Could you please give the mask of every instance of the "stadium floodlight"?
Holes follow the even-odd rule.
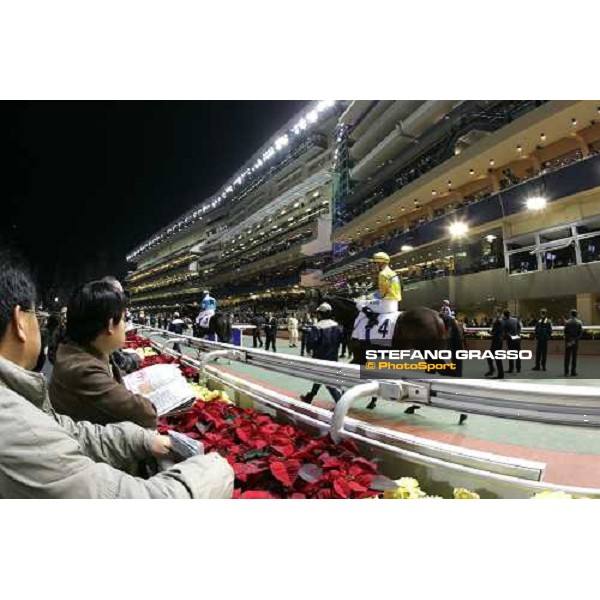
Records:
[[[542,196],[537,196],[526,199],[526,206],[528,210],[541,210],[546,207],[547,203],[547,199]]]
[[[465,222],[457,221],[449,225],[449,232],[452,237],[461,237],[467,234],[468,230],[468,226]]]
[[[402,245],[401,247],[401,251],[403,252],[407,252],[412,250],[413,248],[413,246],[407,245]]]
[[[496,238],[497,240],[497,236],[492,234],[490,234],[485,237],[485,238],[488,243],[492,243]]]

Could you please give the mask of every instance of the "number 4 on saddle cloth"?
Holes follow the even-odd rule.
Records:
[[[196,323],[200,328],[208,329],[210,325],[210,321],[211,317],[215,314],[215,310],[208,310],[200,312],[196,319]]]
[[[369,317],[361,311],[355,319],[352,337],[354,339],[376,344],[378,343],[383,345],[392,340],[394,333],[397,320],[401,312],[397,311],[385,313],[376,314],[378,324],[369,326]]]

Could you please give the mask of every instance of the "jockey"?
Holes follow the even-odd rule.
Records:
[[[198,315],[196,319],[196,324],[205,327],[209,326],[205,323],[203,326],[203,322],[207,321],[211,316],[215,314],[217,307],[217,302],[215,298],[211,296],[209,290],[203,290],[203,297],[200,303],[200,307],[201,311]]]
[[[398,275],[389,267],[390,259],[388,254],[384,252],[378,252],[373,255],[372,260],[376,266],[378,273],[378,292],[375,293],[375,299],[370,301],[367,306],[363,310],[369,317],[369,322],[368,327],[377,324],[377,314],[390,313],[398,311],[398,302],[402,299],[400,279]]]
[[[455,317],[454,312],[451,307],[450,302],[449,300],[445,299],[443,302],[439,312],[442,317]]]

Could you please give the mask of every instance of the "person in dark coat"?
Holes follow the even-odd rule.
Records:
[[[494,352],[503,348],[504,332],[504,325],[501,311],[498,307],[496,310],[496,317],[492,324],[490,333],[492,338],[491,343],[490,350]],[[493,378],[498,379],[504,379],[504,369],[502,361],[498,359],[495,360],[497,371],[497,375]],[[490,358],[487,359],[489,369],[485,376],[488,377],[494,375],[494,361]]]
[[[300,327],[301,349],[300,355],[304,357],[306,350],[306,344],[308,336],[311,330],[313,325],[316,324],[316,319],[315,321],[308,312],[303,319]]]
[[[312,358],[337,362],[338,360],[339,349],[343,335],[342,329],[337,322],[331,319],[332,309],[328,303],[322,303],[317,310],[318,320],[317,324],[312,327],[307,339],[307,350],[312,353]],[[311,390],[308,394],[299,396],[301,400],[310,404],[321,388],[321,384],[314,383]],[[342,394],[340,390],[330,386],[326,387],[336,403],[340,398]]]
[[[173,314],[173,318],[168,327],[168,331],[176,334],[177,335],[182,335],[185,327],[185,323],[180,317],[179,311]],[[181,347],[179,342],[174,342],[173,348],[175,352],[181,353]]]
[[[265,345],[265,350],[269,350],[271,346],[274,352],[276,352],[277,323],[277,319],[274,317],[272,312],[269,312],[264,326],[265,330],[265,336],[266,340]]]
[[[537,371],[541,370],[546,371],[547,354],[548,346],[548,341],[551,337],[552,331],[552,325],[547,316],[547,312],[545,308],[540,310],[540,318],[535,324],[536,352],[535,365],[532,370]]]
[[[570,367],[570,376],[578,376],[576,369],[577,363],[578,343],[583,331],[582,326],[582,321],[577,318],[578,312],[574,309],[570,311],[570,317],[564,324],[565,349],[564,362],[564,375],[568,377]]]
[[[255,327],[252,331],[253,337],[253,347],[257,349],[257,345],[261,348],[263,347],[263,343],[261,334],[261,330],[263,329],[265,321],[261,315],[257,314],[251,319],[251,324]]]
[[[507,349],[521,351],[521,323],[519,319],[511,316],[510,310],[504,310],[503,315],[504,334],[507,342]],[[515,373],[515,359],[509,359],[509,368],[508,373]],[[516,358],[516,372],[521,373],[521,358]]]

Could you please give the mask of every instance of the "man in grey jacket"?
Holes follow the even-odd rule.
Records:
[[[136,460],[142,460],[151,456],[168,457],[171,447],[169,438],[130,423],[124,423],[102,426],[83,421],[77,423],[65,416],[56,414],[50,403],[44,376],[31,370],[40,351],[40,333],[35,308],[35,288],[29,275],[13,256],[0,252],[0,498],[230,498],[233,491],[233,471],[225,459],[215,453],[191,458],[145,481],[118,470]]]

